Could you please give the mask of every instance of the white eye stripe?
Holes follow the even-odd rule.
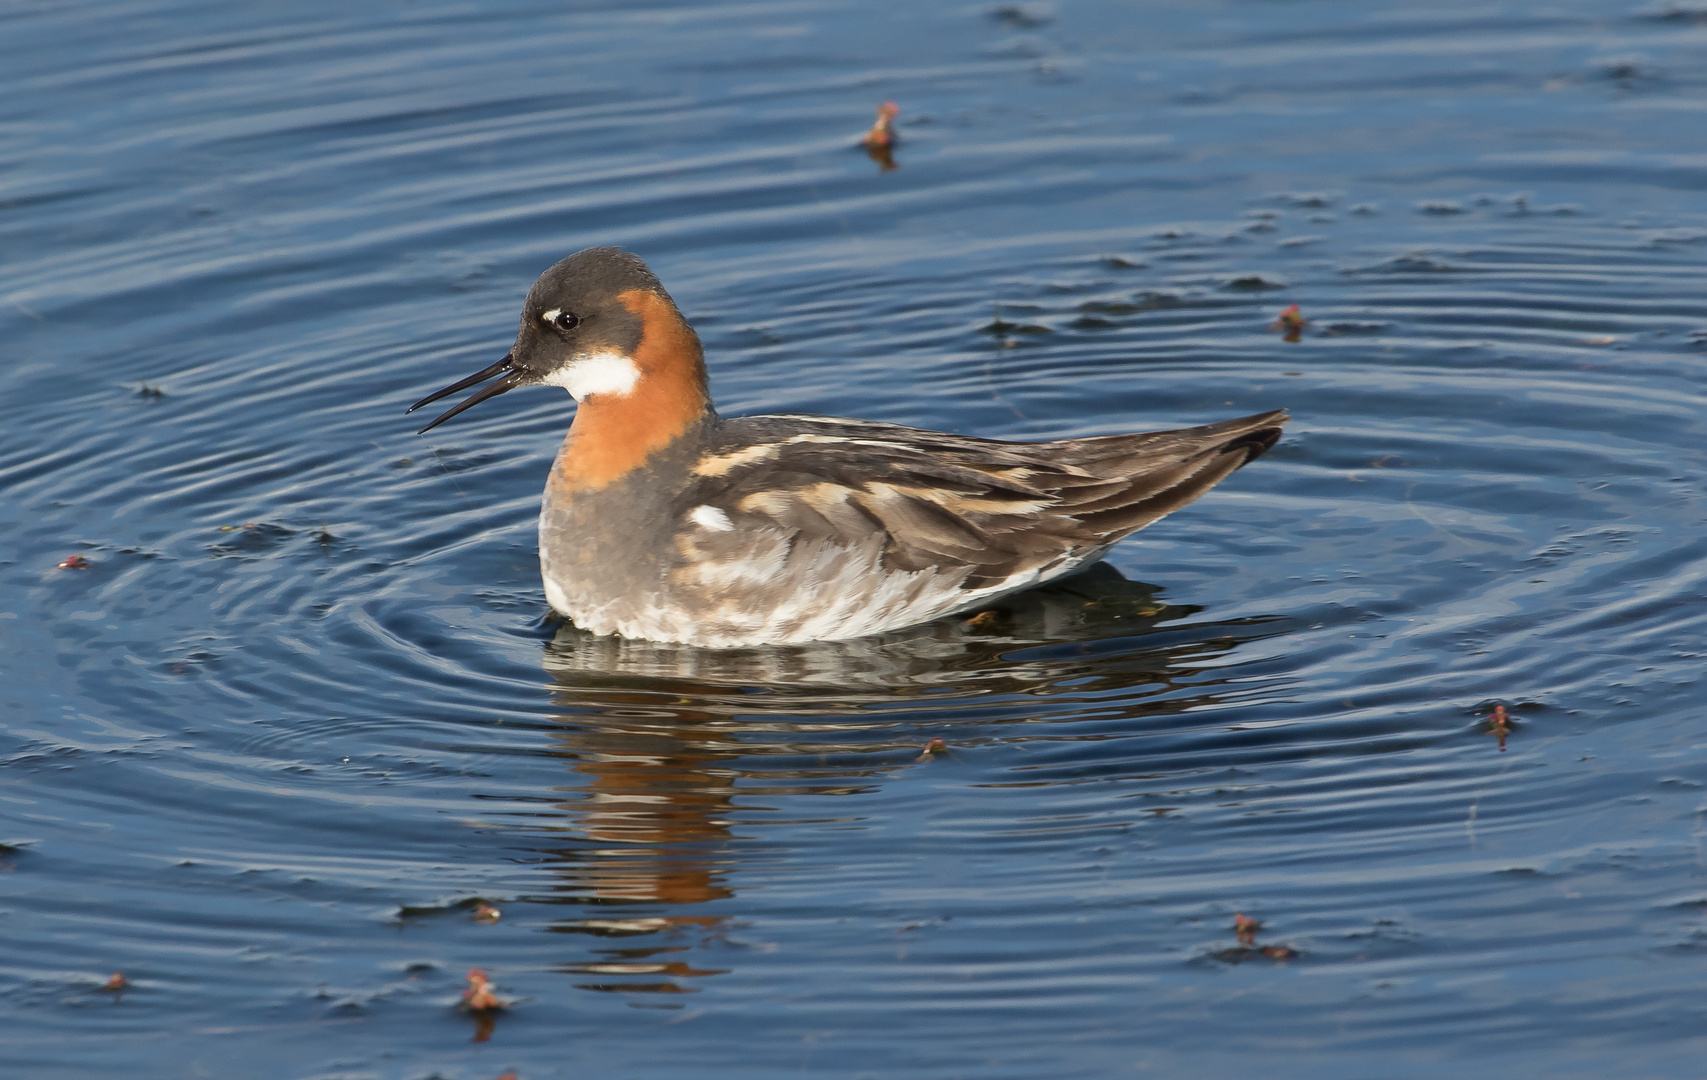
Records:
[[[552,323],[562,312],[562,308],[554,308],[542,313],[541,320],[547,323]]]

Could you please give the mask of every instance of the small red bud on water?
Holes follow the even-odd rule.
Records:
[[[892,101],[885,101],[877,110],[875,123],[862,138],[862,144],[868,148],[879,148],[892,146],[895,141],[895,135],[892,129],[892,122],[899,112],[899,107]]]
[[[470,969],[467,977],[468,987],[463,991],[462,998],[463,1007],[472,1012],[494,1011],[503,1007],[502,1003],[495,993],[488,977],[480,968]]]
[[[1249,946],[1254,945],[1256,933],[1261,929],[1263,924],[1257,920],[1245,916],[1241,913],[1235,913],[1234,920],[1234,928],[1236,936],[1241,945]]]
[[[483,1043],[489,1041],[494,1029],[498,1015],[505,1007],[505,1002],[497,996],[486,973],[479,968],[470,969],[467,977],[468,985],[462,994],[462,1008],[474,1018],[475,1026],[472,1042]]]
[[[891,171],[899,167],[894,159],[893,152],[898,139],[892,127],[892,122],[899,112],[898,106],[893,101],[886,101],[878,108],[876,122],[861,138],[861,144],[873,160],[878,163],[882,171]]]
[[[1498,737],[1498,748],[1503,753],[1506,749],[1506,740],[1513,730],[1510,717],[1504,705],[1496,705],[1488,720],[1489,733]]]
[[[90,567],[92,564],[80,554],[74,554],[69,556],[64,560],[57,564],[57,568],[62,569],[84,569]]]
[[[1271,332],[1283,332],[1283,341],[1296,342],[1300,340],[1302,328],[1307,324],[1307,320],[1302,316],[1300,306],[1296,303],[1285,308],[1268,328]]]

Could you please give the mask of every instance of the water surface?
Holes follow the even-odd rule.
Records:
[[[375,5],[16,4],[0,16],[0,764],[0,1060],[25,1077],[608,1077],[1695,1076],[1706,1044],[1707,900],[1701,668],[1707,647],[1702,264],[1707,247],[1707,13],[1685,4],[1107,3],[1001,8],[834,2],[559,5],[413,1]],[[867,641],[718,652],[594,638],[546,621],[533,542],[539,488],[572,406],[555,390],[510,394],[419,438],[405,404],[501,356],[532,278],[569,251],[606,242],[643,254],[702,333],[723,412],[816,411],[1022,439],[1180,426],[1286,406],[1296,417],[1280,447],[1191,507],[1114,549],[1105,570],[1036,595],[993,625],[936,624]],[[455,1004],[475,965],[514,1003],[484,1037]],[[903,108],[894,170],[853,144],[884,98]],[[1268,328],[1291,302],[1310,320],[1295,343]],[[1235,912],[1264,923],[1251,946],[1234,937]],[[1497,704],[1515,718],[1503,741],[1485,721]]]

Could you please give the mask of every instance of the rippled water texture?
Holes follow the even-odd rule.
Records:
[[[1096,2],[1002,9],[888,2],[525,4],[398,1],[370,4],[13,3],[0,12],[0,971],[0,1062],[7,1077],[450,1078],[1111,1077],[1697,1077],[1707,1045],[1707,843],[1703,843],[1707,254],[1707,8],[1613,2],[1427,4]],[[1116,548],[1106,569],[1030,598],[1004,618],[813,647],[712,652],[592,638],[546,621],[532,534],[539,488],[572,404],[558,391],[512,393],[420,438],[406,403],[501,356],[528,284],[561,255],[602,242],[646,256],[702,332],[723,412],[822,411],[1019,439],[1172,427],[1286,406],[1297,417],[1280,447],[1193,506]],[[900,103],[902,143],[886,170],[854,144],[884,98]],[[456,1007],[472,966],[512,1005],[483,1028]],[[1309,321],[1293,343],[1268,326],[1292,302]]]

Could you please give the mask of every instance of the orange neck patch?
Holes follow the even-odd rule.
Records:
[[[572,491],[599,490],[643,465],[654,453],[675,440],[712,411],[701,345],[696,334],[667,299],[646,290],[629,290],[617,298],[642,321],[642,336],[632,358],[641,373],[632,391],[625,395],[595,394],[580,402],[572,425],[551,474],[549,484]]]

